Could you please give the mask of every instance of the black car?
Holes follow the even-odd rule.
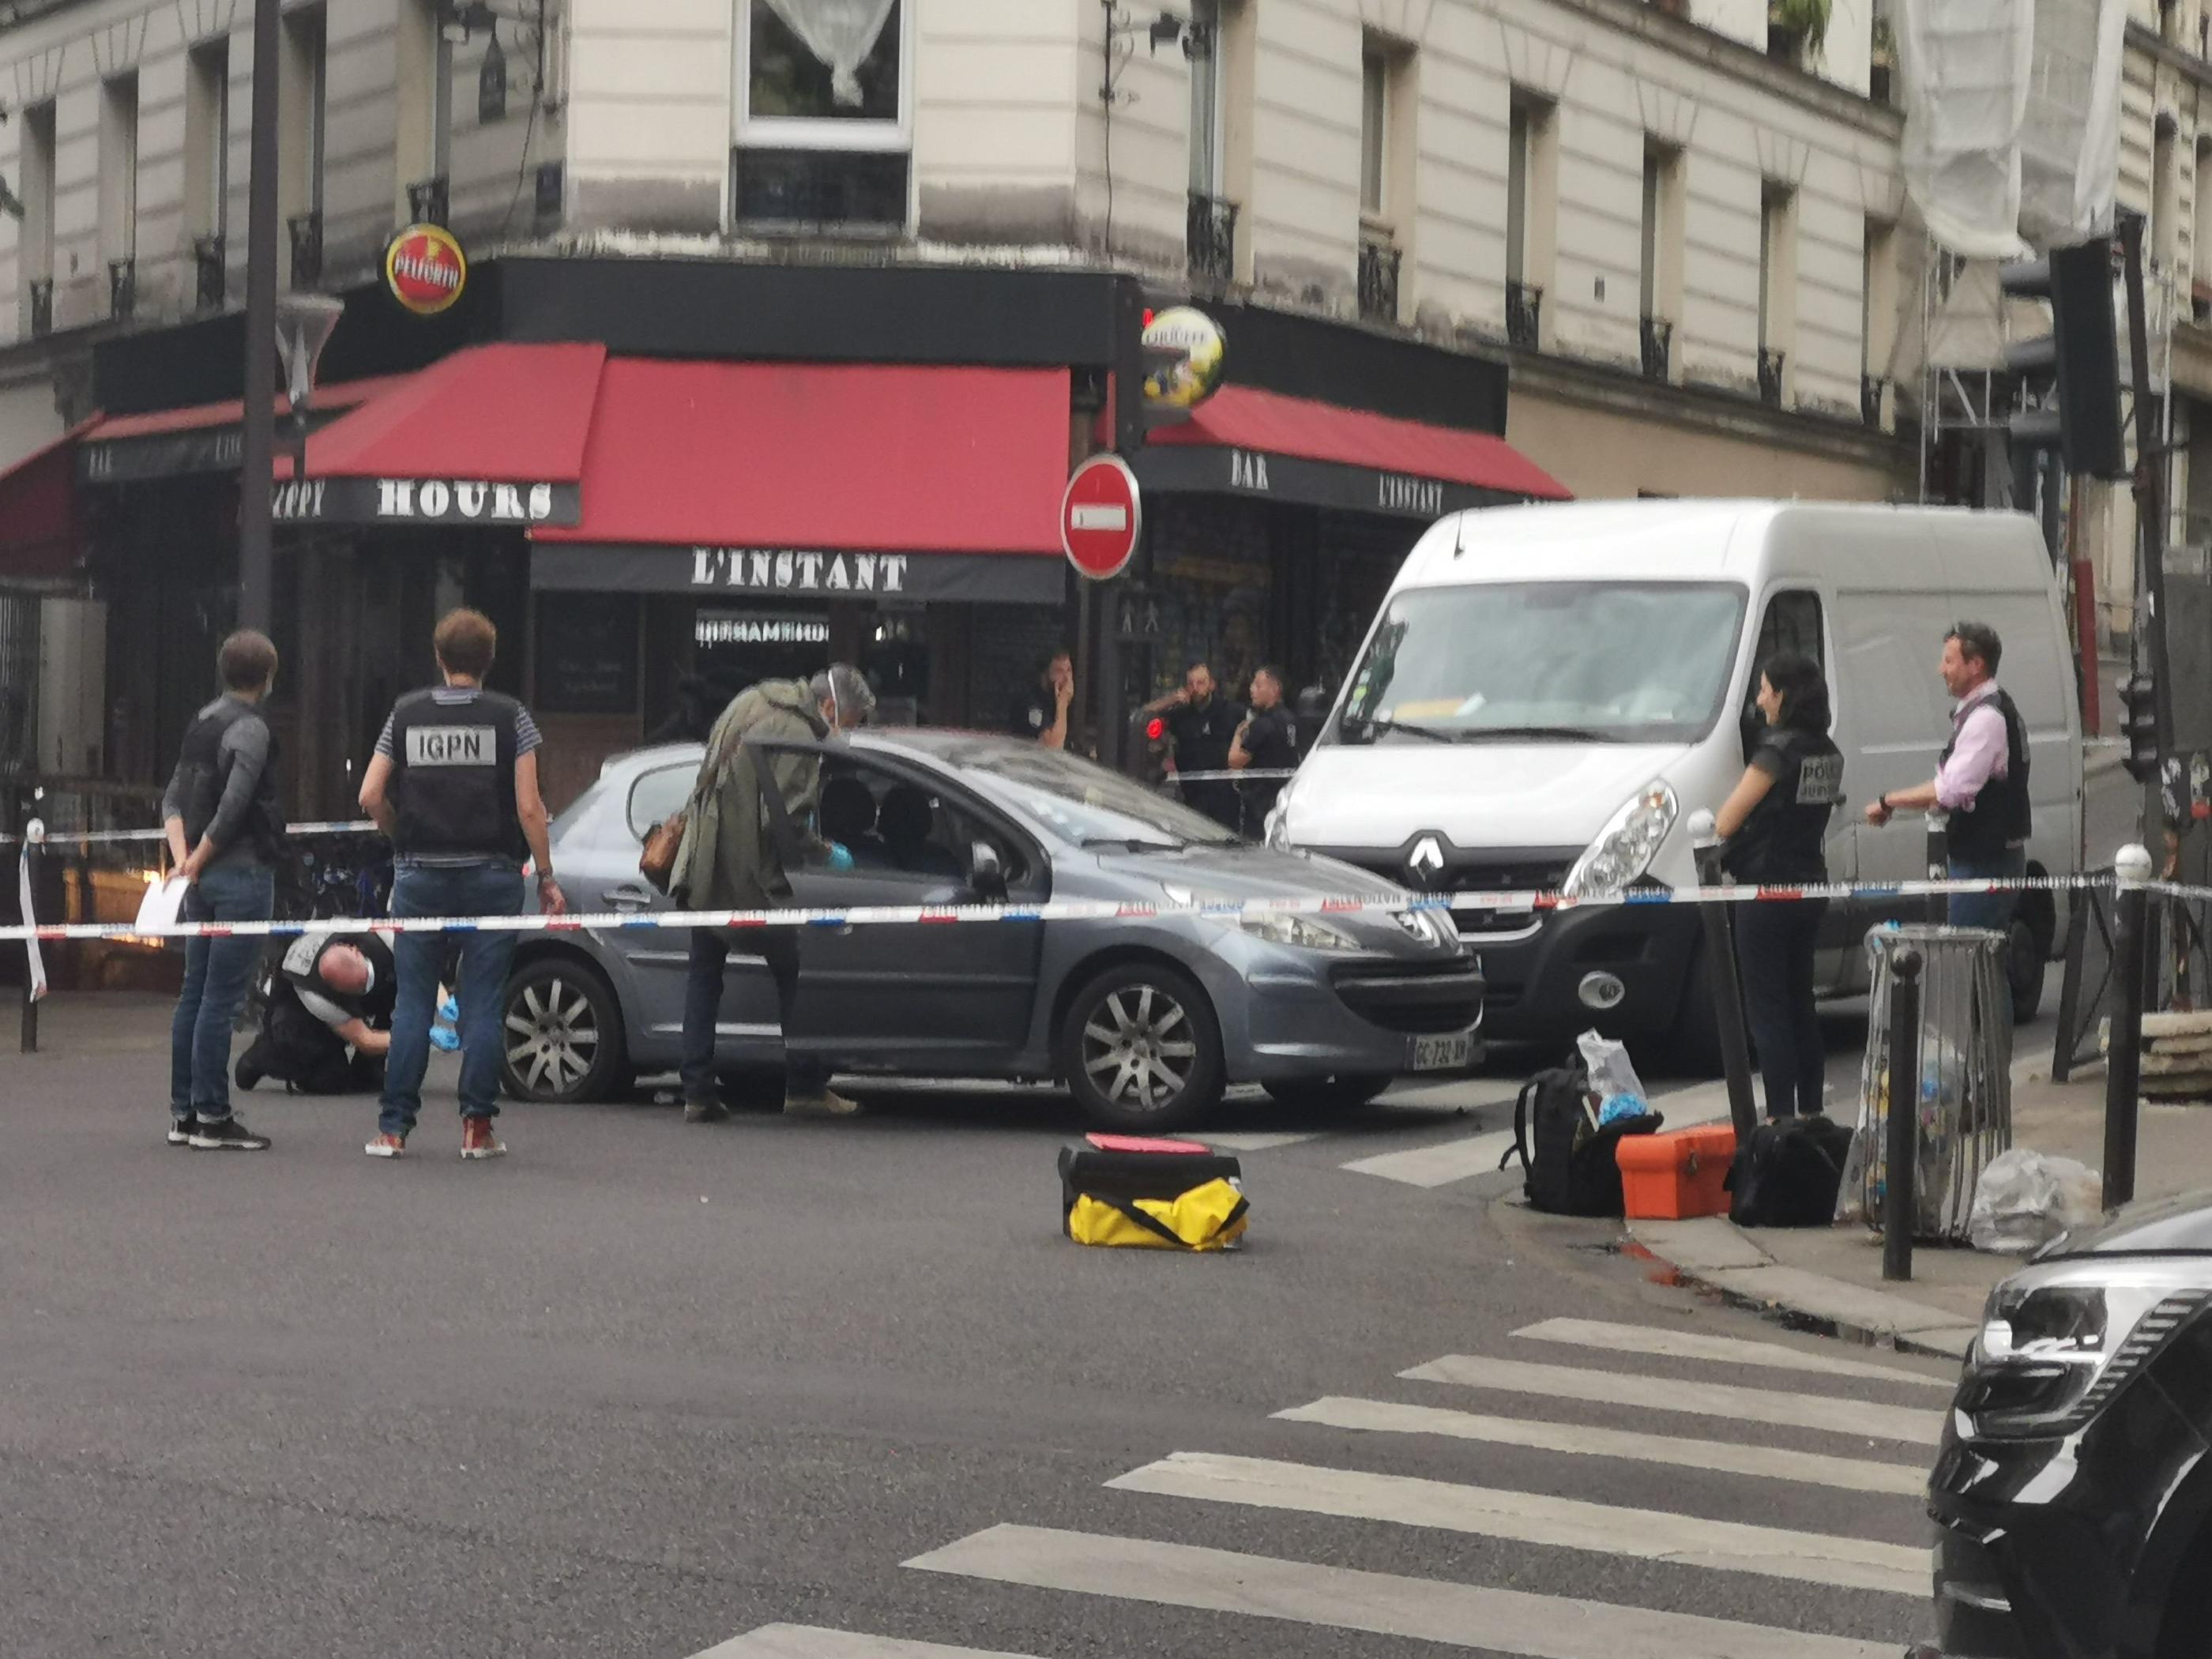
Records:
[[[1937,1643],[1917,1659],[2206,1659],[2212,1655],[2212,1194],[2132,1206],[2094,1230],[2060,1237],[1995,1289],[1967,1360],[1930,1486],[1930,1511],[1939,1524],[1936,1571]]]

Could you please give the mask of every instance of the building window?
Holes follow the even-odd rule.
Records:
[[[21,114],[20,199],[22,210],[18,233],[19,263],[24,281],[25,333],[42,336],[52,329],[53,297],[56,128],[55,105],[47,102],[24,110]]]
[[[213,40],[191,49],[186,74],[185,212],[187,232],[194,238],[223,236],[228,223],[229,117],[229,53],[228,40]]]
[[[1548,100],[1516,89],[1509,111],[1505,264],[1507,334],[1511,344],[1526,349],[1538,349],[1541,340],[1541,302],[1552,259],[1554,240],[1557,168],[1557,106]]]
[[[1762,199],[1758,317],[1758,382],[1761,399],[1774,405],[1784,403],[1788,354],[1794,332],[1796,273],[1795,226],[1795,191],[1789,185],[1768,179],[1762,185]]]
[[[446,199],[452,164],[453,94],[453,46],[443,32],[447,9],[441,0],[401,0],[396,36],[398,62],[395,216],[404,222],[447,217],[442,207],[434,216],[418,211],[418,204],[435,205]]]
[[[1677,147],[1647,139],[1644,158],[1640,276],[1640,307],[1643,370],[1647,377],[1661,382],[1673,379],[1674,326],[1679,318],[1682,289],[1683,211],[1683,152]]]
[[[912,136],[911,0],[740,0],[738,122],[732,171],[732,216],[740,225],[799,229],[902,230],[908,222]]]
[[[113,315],[128,317],[135,295],[135,270],[139,97],[139,80],[135,73],[111,79],[103,85],[99,137],[99,204],[100,252],[110,273]]]
[[[282,137],[280,154],[280,196],[289,232],[289,280],[294,289],[314,289],[322,280],[324,216],[327,30],[325,9],[319,4],[294,11],[283,17],[279,102]]]
[[[1862,416],[1868,425],[1878,428],[1884,424],[1890,362],[1895,347],[1899,318],[1899,289],[1894,226],[1885,221],[1869,219],[1865,223],[1863,262],[1862,356]]]
[[[2172,113],[2162,112],[2156,118],[2153,154],[2151,234],[2153,263],[2167,272],[2177,269],[2179,243],[2178,122]]]
[[[2200,325],[2212,320],[2212,133],[2199,136],[2195,150],[2194,234],[2192,243],[2193,283],[2191,314]]]
[[[1385,167],[1389,108],[1388,60],[1379,48],[1370,43],[1363,50],[1360,204],[1363,213],[1380,217],[1385,209]]]
[[[1223,115],[1225,55],[1222,50],[1220,0],[1192,0],[1190,20],[1186,36],[1186,52],[1190,62],[1191,100],[1189,139],[1190,191],[1194,197],[1218,198],[1223,194],[1224,149]]]

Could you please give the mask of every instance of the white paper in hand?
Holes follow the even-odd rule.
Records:
[[[142,930],[162,927],[175,924],[179,920],[183,901],[188,884],[181,875],[173,875],[166,880],[149,885],[138,911],[135,925]]]

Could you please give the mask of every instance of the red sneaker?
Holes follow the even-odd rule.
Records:
[[[404,1148],[404,1137],[394,1134],[380,1133],[365,1146],[365,1151],[368,1156],[385,1158],[395,1158],[403,1155]]]
[[[472,1116],[464,1119],[464,1133],[460,1155],[464,1160],[490,1158],[505,1155],[507,1149],[494,1134],[491,1119]]]

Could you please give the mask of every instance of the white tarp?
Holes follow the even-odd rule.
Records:
[[[1903,163],[1908,188],[1938,245],[1968,259],[2008,259],[2032,247],[2069,245],[2112,233],[2116,186],[2124,0],[1901,0],[1895,22],[1905,119]]]
[[[856,72],[873,51],[897,0],[764,0],[771,9],[831,73],[833,96],[841,106],[860,106],[864,96]]]

